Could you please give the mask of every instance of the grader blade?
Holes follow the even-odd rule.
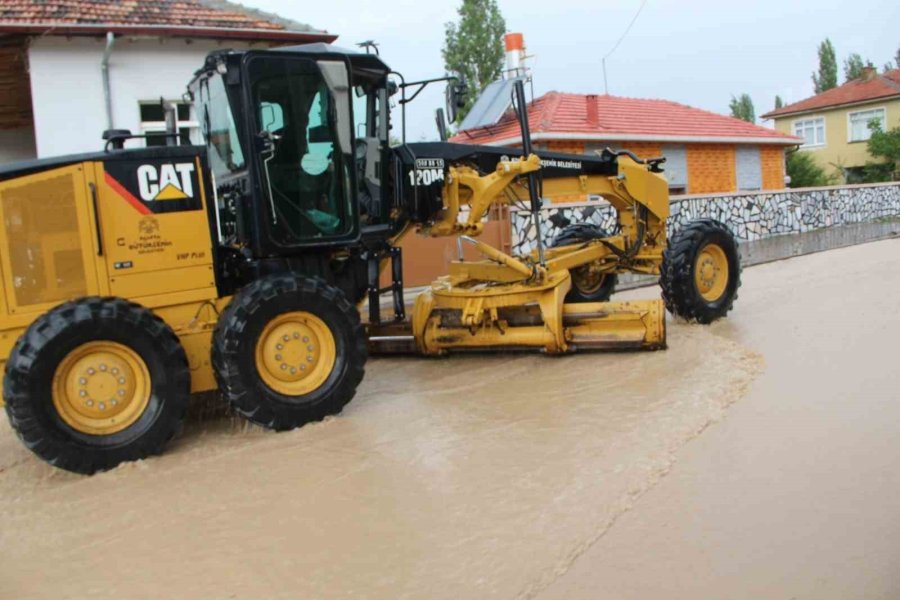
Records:
[[[592,350],[661,349],[666,347],[665,309],[662,300],[567,304],[563,308],[563,320],[567,341],[578,350]]]

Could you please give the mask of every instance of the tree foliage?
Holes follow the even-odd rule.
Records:
[[[464,76],[469,86],[469,91],[465,106],[458,112],[457,123],[461,122],[471,108],[478,96],[488,84],[500,78],[504,59],[504,48],[503,37],[506,31],[506,24],[495,0],[464,0],[458,9],[459,21],[445,23],[445,40],[442,52],[446,72]]]
[[[867,163],[866,170],[870,175],[869,179],[877,181],[891,180],[892,174],[900,170],[900,127],[895,127],[887,131],[882,131],[879,119],[873,119],[869,124],[872,133],[867,145],[868,152],[872,157],[882,159],[882,163]]]
[[[755,110],[752,100],[749,95],[746,93],[737,98],[732,95],[729,105],[731,112],[731,116],[748,122],[755,123]]]
[[[832,175],[828,175],[824,169],[819,165],[814,157],[810,153],[801,151],[795,151],[787,154],[786,168],[787,174],[790,178],[790,187],[794,188],[811,187],[818,187],[830,185],[834,183],[836,178]]]
[[[862,77],[864,69],[868,67],[875,67],[871,61],[865,60],[857,53],[851,53],[844,62],[844,69],[845,81],[850,81]]]
[[[818,47],[819,66],[818,71],[813,73],[812,77],[816,94],[824,92],[837,86],[838,73],[836,56],[834,48],[830,39],[826,38]]]
[[[781,108],[785,105],[780,95],[776,95],[775,100],[775,107],[774,107],[776,110]]]

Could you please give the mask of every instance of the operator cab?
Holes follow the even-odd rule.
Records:
[[[337,49],[324,43],[270,50],[212,53],[189,86],[208,151],[218,199],[216,221],[221,246],[249,249],[255,257],[291,255],[295,250],[354,244],[369,228],[389,229],[389,201],[387,197],[386,170],[389,163],[388,67],[376,56]]]

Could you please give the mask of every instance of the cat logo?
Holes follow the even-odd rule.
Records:
[[[168,163],[159,165],[145,164],[138,167],[137,174],[139,193],[142,200],[146,202],[181,200],[193,198],[194,194],[192,178],[195,168],[194,163]]]

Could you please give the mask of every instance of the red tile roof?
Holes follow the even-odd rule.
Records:
[[[262,41],[306,42],[319,41],[332,41],[337,37],[303,24],[222,0],[0,0],[0,32],[9,33],[73,35],[94,35],[105,32],[188,36],[197,37],[238,38]]]
[[[861,77],[850,81],[840,86],[803,100],[772,111],[761,116],[765,118],[771,118],[784,115],[812,111],[885,98],[900,96],[900,69],[896,69],[880,74],[875,74],[870,78]]]
[[[604,95],[587,95],[550,92],[538,98],[528,106],[529,122],[532,138],[536,140],[570,139],[603,141],[609,140],[681,142],[797,144],[802,139],[744,121],[666,100],[629,98]],[[508,145],[520,143],[518,123],[511,110],[494,126],[464,131],[454,137],[453,141],[464,143]]]

